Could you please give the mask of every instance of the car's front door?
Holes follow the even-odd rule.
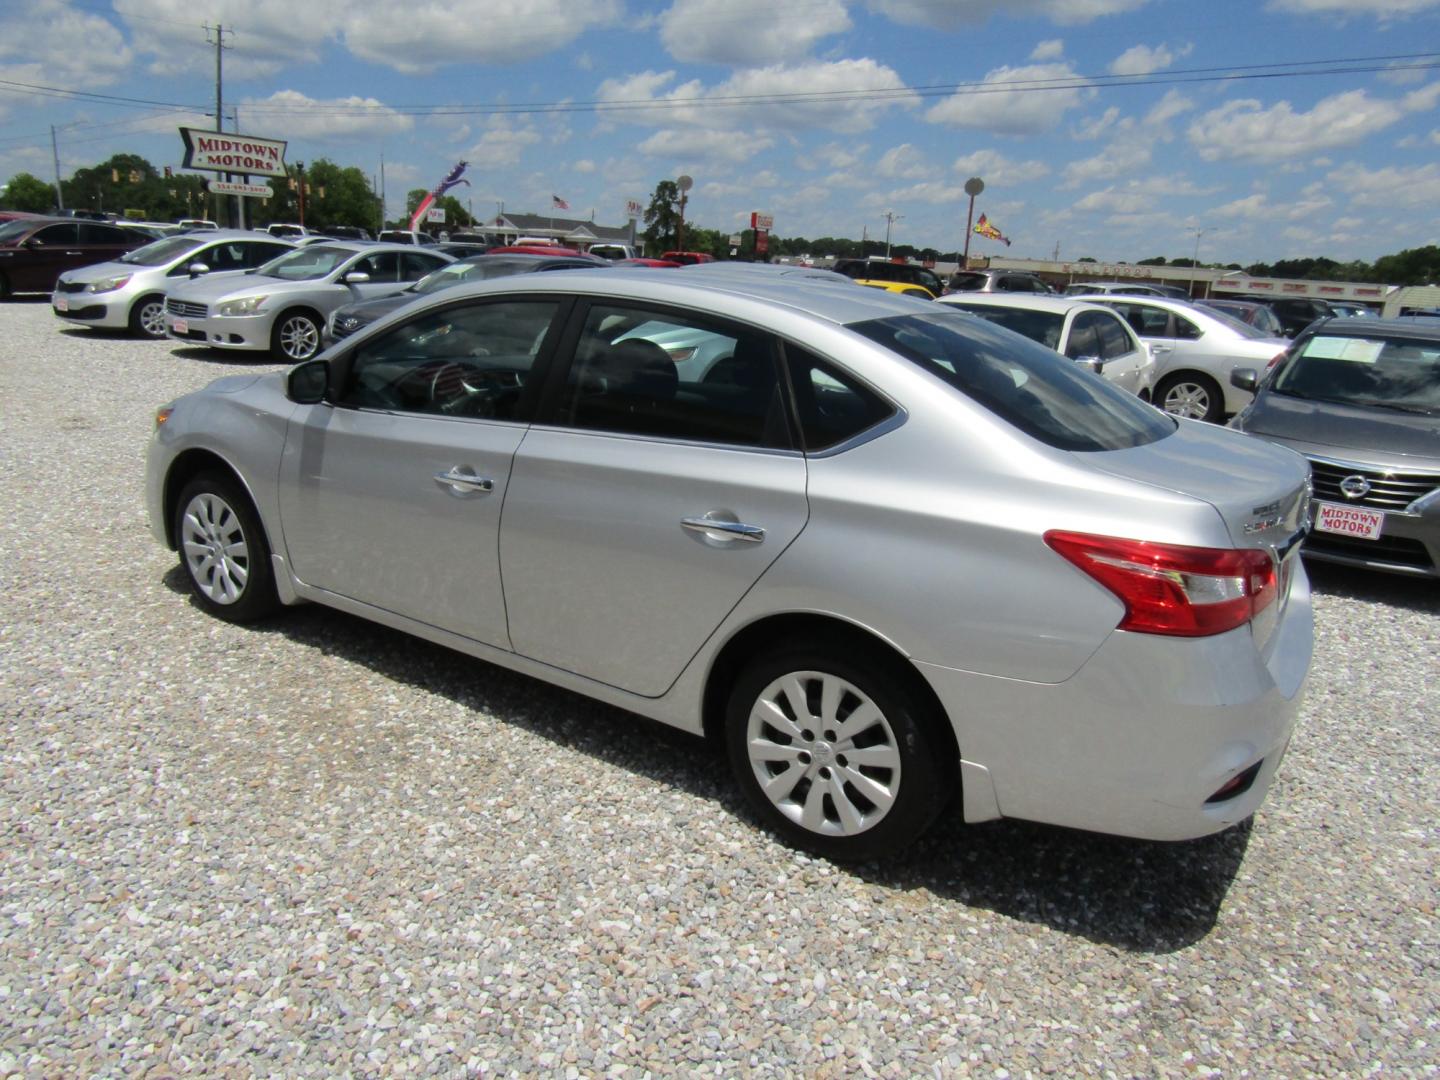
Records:
[[[7,266],[13,288],[19,291],[53,290],[62,271],[85,264],[85,251],[79,245],[79,223],[71,221],[52,224],[37,231],[23,244],[11,266]]]
[[[701,314],[615,302],[594,302],[577,315],[579,331],[561,351],[571,359],[564,381],[516,453],[500,536],[500,554],[511,638],[517,653],[644,696],[662,695],[740,599],[803,528],[807,517],[806,462],[792,444],[777,373],[776,343],[765,334],[715,321]]]
[[[497,557],[499,516],[511,479],[511,461],[526,431],[524,412],[536,392],[532,382],[562,303],[554,298],[508,298],[484,302],[461,302],[418,317],[357,347],[336,360],[334,402],[300,409],[287,435],[281,470],[281,515],[286,553],[296,577],[308,585],[498,647],[509,648]]]

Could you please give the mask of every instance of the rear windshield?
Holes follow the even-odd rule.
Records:
[[[204,238],[195,236],[176,236],[158,240],[121,256],[118,261],[125,263],[146,266],[159,266],[167,264],[207,242]]]
[[[949,286],[953,291],[979,291],[983,290],[988,280],[986,275],[978,273],[963,273],[955,273],[950,279]]]
[[[959,312],[926,312],[851,324],[849,328],[890,350],[968,396],[1020,430],[1052,447],[1074,451],[1107,451],[1145,445],[1170,435],[1177,427],[1174,419],[1027,338]]]
[[[1058,351],[1065,317],[1057,313],[988,305],[959,303],[951,305],[976,315],[988,321],[1020,334],[1047,347]]]
[[[1207,315],[1246,339],[1257,340],[1273,336],[1268,333],[1253,326],[1225,311],[1211,308],[1206,310]]]
[[[1440,340],[1338,336],[1317,334],[1286,360],[1274,380],[1271,391],[1285,396],[1428,415],[1440,415]]]

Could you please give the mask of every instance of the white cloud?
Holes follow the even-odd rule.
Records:
[[[647,71],[621,80],[605,80],[597,91],[603,118],[634,123],[694,126],[708,131],[735,132],[778,129],[806,132],[821,129],[852,133],[872,128],[884,112],[893,108],[914,106],[919,100],[892,69],[868,59],[783,65],[738,71],[724,82],[707,89],[698,79],[670,88],[676,73]],[[705,108],[707,100],[745,98],[745,104]]]
[[[1247,220],[1261,220],[1273,216],[1274,210],[1269,204],[1267,196],[1263,193],[1256,193],[1251,195],[1214,208],[1209,212],[1209,216],[1224,218],[1237,218]]]
[[[816,151],[819,160],[832,169],[848,169],[864,161],[869,146],[862,144],[858,146],[848,143],[829,143]]]
[[[1066,111],[1080,106],[1083,100],[1093,93],[1069,63],[997,68],[987,74],[980,87],[967,89],[936,104],[925,114],[928,121],[962,128],[986,130],[999,134],[1041,134],[1056,127]],[[1048,89],[1058,82],[1065,88]]]
[[[133,61],[133,54],[119,30],[102,17],[77,10],[61,0],[34,0],[12,8],[8,17],[0,20],[0,80],[78,89],[108,85],[122,78]]]
[[[1143,124],[1152,128],[1165,125],[1171,120],[1194,108],[1194,103],[1178,91],[1171,88],[1162,98],[1145,116]],[[1166,138],[1171,137],[1167,127]]]
[[[543,141],[543,137],[537,132],[527,127],[515,128],[508,117],[501,116],[490,121],[478,142],[473,145],[467,153],[467,158],[488,168],[518,165],[527,149]]]
[[[1135,10],[1145,5],[1149,0],[868,0],[868,7],[902,24],[950,30],[962,25],[983,23],[996,14],[1020,18],[1042,17],[1061,25],[1080,25],[1099,18]]]
[[[849,30],[852,23],[841,0],[813,0],[805,5],[804,18],[778,18],[774,0],[677,0],[660,18],[660,38],[667,51],[677,60],[743,66],[763,66],[804,57],[820,39]]]
[[[1140,119],[1130,118],[1118,119],[1108,110],[1101,128],[1112,132],[1112,139],[1101,152],[1089,158],[1070,163],[1065,167],[1063,188],[1073,188],[1097,181],[1131,175],[1150,163],[1156,147],[1175,138],[1168,122],[1194,107],[1191,101],[1172,88]]]
[[[1415,14],[1440,7],[1440,0],[1270,0],[1266,10],[1305,15],[1328,14],[1346,18],[1364,15],[1371,15],[1383,21]]]
[[[586,175],[596,173],[597,167],[593,161],[586,159],[581,159],[574,162],[570,165],[570,171],[577,174]]]
[[[1440,146],[1440,129],[1435,129],[1425,136],[1415,135],[1407,136],[1396,143],[1397,147],[1405,149],[1419,148],[1428,145]]]
[[[1075,139],[1087,141],[1097,139],[1112,129],[1120,118],[1120,111],[1118,107],[1111,106],[1099,117],[1081,121],[1078,127],[1073,130]]]
[[[162,75],[207,74],[214,70],[214,50],[206,47],[215,32],[202,29],[202,22],[226,26],[225,74],[231,78],[269,78],[289,66],[319,63],[321,46],[335,37],[337,27],[343,20],[343,5],[336,0],[308,0],[304,4],[286,0],[207,0],[201,12],[193,0],[128,0],[115,14],[127,25],[135,49],[150,58],[149,70]]]
[[[288,139],[306,138],[319,140],[366,139],[409,131],[415,126],[412,117],[401,114],[372,98],[352,97],[319,101],[294,90],[281,90],[264,99],[247,99],[239,105],[243,126],[248,130],[282,131]]]
[[[929,165],[922,154],[912,145],[907,143],[891,148],[882,155],[876,165],[876,172],[883,177],[895,179],[917,179],[932,174],[934,170]]]
[[[1039,160],[1015,161],[991,149],[983,149],[957,159],[952,166],[954,172],[964,177],[979,176],[990,186],[1000,188],[1018,185],[1047,175],[1052,171],[1047,164]]]
[[[1177,58],[1187,56],[1193,47],[1187,44],[1174,51],[1163,44],[1152,48],[1142,44],[1137,44],[1124,52],[1109,65],[1109,70],[1113,75],[1130,76],[1147,75],[1170,67]]]
[[[1144,179],[1132,180],[1118,186],[1112,185],[1083,197],[1074,203],[1074,209],[1081,211],[1113,211],[1119,213],[1136,213],[1152,209],[1161,198],[1199,196],[1211,193],[1215,189],[1202,187],[1180,176],[1155,176]]]
[[[1031,53],[1029,59],[1038,62],[1057,60],[1063,57],[1064,49],[1063,39],[1050,39],[1039,42]]]
[[[683,168],[695,162],[725,162],[738,163],[746,161],[759,152],[773,145],[773,139],[766,137],[743,137],[731,133],[719,138],[712,132],[696,129],[670,130],[657,131],[639,144],[638,150],[649,157],[664,158]]]
[[[1202,158],[1208,161],[1235,159],[1262,162],[1275,162],[1306,156],[1322,150],[1351,145],[1398,121],[1405,111],[1397,102],[1370,98],[1364,90],[1351,90],[1324,99],[1308,112],[1296,112],[1287,100],[1265,109],[1257,99],[1234,100],[1202,116],[1191,125],[1187,134]]]
[[[1346,195],[1348,204],[1379,208],[1431,208],[1440,202],[1440,164],[1433,163],[1412,167],[1389,167],[1371,170],[1352,162],[1327,174],[1327,181]]]

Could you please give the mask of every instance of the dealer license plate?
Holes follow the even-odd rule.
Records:
[[[63,312],[68,312],[68,299],[62,296],[54,297],[53,305],[56,311]]]
[[[178,335],[187,335],[189,331],[188,322],[184,320],[173,320],[171,326],[173,332]]]
[[[1381,536],[1385,516],[1383,512],[1360,507],[1318,502],[1314,527],[1317,531],[1341,535],[1356,539],[1377,540]]]

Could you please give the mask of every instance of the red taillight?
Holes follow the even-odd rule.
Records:
[[[1278,588],[1274,564],[1269,554],[1259,549],[1216,549],[1191,547],[1052,530],[1043,536],[1047,545],[1115,594],[1124,604],[1127,612],[1117,628],[1138,632],[1177,636],[1202,636],[1218,634],[1243,625],[1276,599]]]

